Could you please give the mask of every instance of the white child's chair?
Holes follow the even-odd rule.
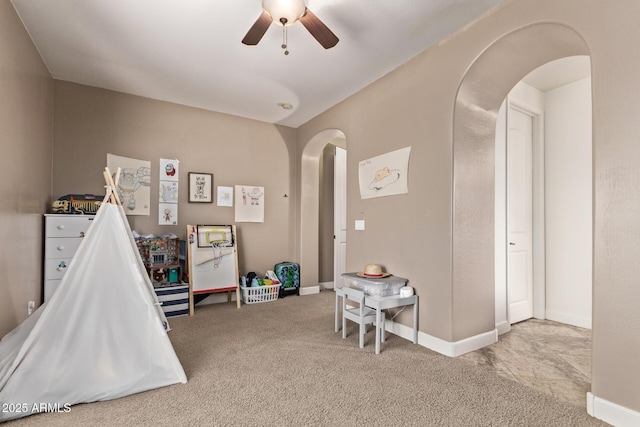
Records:
[[[346,340],[346,321],[347,319],[359,324],[359,347],[364,349],[364,338],[366,331],[366,324],[376,324],[376,311],[373,309],[365,306],[365,296],[364,292],[356,289],[347,287],[346,286],[341,289],[344,293],[342,311],[343,315],[342,320],[342,338]],[[384,342],[385,328],[384,313],[382,313],[381,322],[381,341]],[[353,301],[358,303],[358,306],[353,308],[347,308],[347,304],[348,300]]]

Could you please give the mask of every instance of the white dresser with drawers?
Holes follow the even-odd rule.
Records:
[[[87,215],[45,214],[45,239],[44,262],[44,289],[43,302],[46,302],[53,294],[72,261],[73,257],[79,246],[95,215]]]

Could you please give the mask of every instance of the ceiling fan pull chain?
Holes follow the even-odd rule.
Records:
[[[290,53],[287,49],[287,28],[286,23],[288,22],[286,18],[282,17],[284,18],[279,19],[282,24],[283,28],[283,42],[281,46],[282,49],[284,49],[284,55],[288,55]]]

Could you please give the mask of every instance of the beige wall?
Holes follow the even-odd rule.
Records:
[[[638,313],[640,265],[637,261],[640,251],[638,212],[640,208],[640,146],[636,136],[640,134],[637,71],[640,67],[640,30],[633,17],[640,16],[640,3],[634,0],[607,2],[596,0],[512,0],[500,8],[299,128],[300,154],[316,134],[328,128],[344,131],[349,148],[348,167],[348,269],[353,270],[368,262],[381,262],[396,275],[408,277],[420,297],[420,331],[445,341],[459,341],[494,329],[492,214],[493,169],[489,164],[493,150],[491,146],[470,144],[481,133],[492,137],[496,127],[490,126],[506,86],[513,85],[530,70],[515,58],[496,57],[489,67],[496,75],[496,80],[484,79],[474,99],[473,85],[468,86],[468,97],[458,98],[459,86],[472,63],[493,43],[510,33],[536,23],[558,22],[580,37],[570,42],[576,52],[587,45],[591,55],[593,79],[595,190],[594,241],[593,392],[596,396],[639,412],[640,408],[640,375],[635,358],[640,352],[640,319]],[[360,160],[410,145],[412,149],[409,176],[409,194],[387,198],[359,200],[357,166]],[[526,46],[521,39],[505,38],[506,45],[515,42],[524,55],[551,58],[567,46],[556,50],[555,41],[540,45],[543,34]],[[472,118],[484,114],[469,133],[461,132],[454,144],[454,105],[466,101]],[[366,219],[366,231],[355,233],[351,225],[355,219]],[[516,69],[505,76],[503,70]]]
[[[53,80],[9,1],[1,1],[0,6],[0,145],[3,158],[0,215],[0,271],[2,275],[0,282],[0,337],[15,327],[27,317],[27,301],[34,300],[39,306],[42,284],[42,241],[43,213],[49,201],[51,189],[51,147],[53,136]]]
[[[263,274],[277,262],[294,259],[294,231],[290,225],[294,220],[295,195],[292,178],[295,174],[295,152],[296,130],[232,116],[66,82],[55,81],[55,139],[54,144],[53,197],[81,193],[104,194],[102,171],[106,165],[107,153],[151,161],[151,216],[128,216],[132,229],[141,234],[175,234],[184,240],[187,224],[234,224],[234,209],[206,203],[187,203],[188,172],[212,172],[214,186],[255,185],[265,187],[265,223],[237,223],[240,274],[252,271]],[[178,159],[180,176],[178,226],[158,226],[158,172],[160,158]]]
[[[638,314],[640,263],[639,223],[640,201],[640,135],[637,72],[640,67],[640,29],[635,22],[640,13],[640,3],[635,0],[608,2],[597,0],[506,0],[505,5],[296,130],[63,82],[55,83],[54,197],[69,193],[102,191],[101,171],[109,153],[151,160],[155,175],[159,157],[176,157],[181,160],[181,182],[188,171],[214,172],[214,185],[264,184],[268,203],[265,224],[239,224],[241,268],[263,269],[282,259],[317,253],[317,248],[305,247],[304,235],[318,235],[318,224],[301,217],[300,195],[310,190],[302,185],[304,150],[320,132],[345,133],[348,146],[348,225],[356,219],[366,219],[366,232],[355,233],[349,226],[347,266],[351,271],[376,261],[398,276],[408,277],[420,297],[420,331],[450,343],[491,330],[494,310],[491,254],[477,263],[476,255],[487,241],[474,245],[472,236],[486,235],[491,214],[483,210],[477,227],[460,236],[475,205],[464,202],[466,211],[458,212],[453,207],[464,162],[459,162],[468,151],[457,152],[454,142],[454,112],[460,84],[471,64],[494,42],[509,33],[535,23],[556,22],[572,28],[583,37],[592,57],[594,152],[594,286],[592,392],[599,397],[640,412],[640,376],[635,355],[640,354],[640,318]],[[9,2],[0,2],[0,67],[2,142],[7,162],[2,175],[6,184],[0,226],[3,238],[2,269],[5,276],[0,285],[0,336],[26,317],[25,301],[39,297],[41,276],[42,218],[50,197],[53,83]],[[410,145],[409,194],[376,199],[359,200],[357,169],[358,161]],[[179,227],[158,227],[154,209],[150,218],[132,218],[132,228],[145,233],[174,232],[182,237],[187,222],[233,222],[232,209],[187,204],[182,190]],[[476,201],[482,209],[493,203],[487,191],[494,178],[482,167],[476,180],[485,180]],[[496,75],[514,66],[514,61],[494,63]],[[318,278],[317,255],[309,271]],[[261,159],[260,163],[247,165],[244,156]],[[152,206],[157,200],[157,181],[152,190]],[[469,247],[468,257],[457,244],[458,240]],[[399,321],[408,325],[408,312]],[[492,134],[494,129],[476,128]]]
[[[381,263],[390,273],[407,278],[420,296],[420,330],[447,341],[452,341],[450,325],[451,313],[450,265],[451,237],[451,142],[451,111],[438,102],[447,98],[436,95],[447,86],[442,82],[449,82],[453,87],[447,106],[451,105],[457,82],[448,69],[429,66],[430,51],[418,61],[413,61],[371,85],[299,128],[300,154],[316,134],[327,129],[339,129],[344,132],[348,149],[347,166],[347,271],[360,271],[367,263]],[[359,196],[358,177],[358,161],[408,146],[412,147],[409,169],[409,194],[361,200]],[[364,232],[354,232],[353,226],[355,219],[364,219],[367,226]],[[405,316],[405,324],[411,321]],[[307,264],[300,267],[308,270]]]

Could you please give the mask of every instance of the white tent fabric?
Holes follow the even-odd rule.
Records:
[[[58,288],[51,298],[19,326],[0,340],[0,402],[3,406],[0,412],[0,422],[40,412],[53,411],[68,411],[71,405],[102,400],[108,400],[168,385],[188,382],[167,334],[168,325],[141,260],[122,207],[111,203],[103,203]]]

